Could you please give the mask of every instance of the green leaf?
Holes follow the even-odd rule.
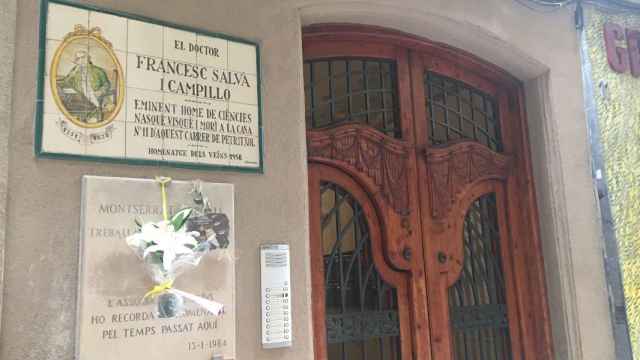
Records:
[[[192,208],[187,208],[178,212],[171,218],[170,222],[173,226],[174,230],[177,231],[182,228],[182,227],[185,223],[191,214],[192,214],[193,210]]]

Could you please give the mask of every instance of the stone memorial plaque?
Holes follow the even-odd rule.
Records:
[[[77,330],[76,349],[78,360],[150,359],[159,360],[211,360],[214,356],[218,359],[235,359],[235,320],[234,209],[234,190],[232,184],[200,183],[202,198],[189,192],[195,187],[192,182],[172,181],[167,187],[170,215],[185,207],[193,207],[197,210],[187,223],[187,229],[201,232],[198,241],[211,241],[211,250],[202,259],[198,266],[178,276],[174,288],[221,303],[225,306],[224,314],[215,316],[192,302],[185,300],[185,313],[178,318],[158,318],[156,300],[143,300],[143,295],[154,286],[142,262],[128,246],[125,239],[136,231],[135,217],[141,218],[143,222],[163,220],[160,185],[153,180],[107,177],[86,176],[83,177]]]
[[[43,0],[41,25],[44,30],[41,42],[37,112],[36,151],[40,156],[172,165],[201,168],[221,167],[256,172],[262,171],[259,59],[258,46],[250,41],[183,27],[137,16],[89,7],[63,0]]]

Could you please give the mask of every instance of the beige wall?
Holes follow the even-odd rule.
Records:
[[[0,97],[0,154],[7,154],[9,147],[9,137],[11,113],[12,86],[13,72],[14,47],[16,18],[16,0],[0,0],[0,55]],[[4,253],[6,221],[7,199],[7,192],[8,156],[0,156],[0,310],[2,309],[3,299],[3,295],[1,291],[3,289],[4,267]],[[1,322],[0,320],[0,332],[2,331]]]
[[[385,1],[273,0],[244,0],[224,1],[202,0],[92,0],[102,6],[255,40],[261,44],[262,58],[265,140],[265,175],[195,171],[38,159],[33,154],[38,12],[37,0],[21,0],[18,6],[16,64],[9,158],[9,187],[4,294],[0,358],[8,360],[70,359],[73,349],[81,174],[142,177],[166,174],[179,179],[198,178],[209,181],[223,181],[236,183],[238,260],[238,359],[312,359],[311,346],[306,183],[300,40],[300,26],[319,22],[346,22],[378,25],[398,29],[462,48],[500,66],[525,81],[548,284],[557,359],[614,359],[601,251],[600,230],[590,174],[588,142],[581,90],[578,42],[569,10],[542,16],[508,0],[389,0]],[[271,241],[292,243],[294,295],[294,345],[291,349],[263,351],[259,345],[258,262],[256,245]]]

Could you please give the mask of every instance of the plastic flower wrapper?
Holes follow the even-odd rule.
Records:
[[[193,208],[187,208],[178,212],[169,219],[167,212],[166,185],[170,182],[170,178],[159,178],[162,194],[164,221],[142,223],[137,220],[138,232],[126,238],[127,244],[144,263],[147,271],[156,285],[143,297],[158,298],[158,316],[162,318],[169,318],[181,315],[184,311],[184,298],[192,301],[218,316],[223,310],[222,304],[173,288],[173,284],[177,276],[188,270],[197,267],[202,257],[209,251],[210,247],[207,242],[199,243],[197,239],[200,235],[198,231],[187,231],[186,223],[193,212]]]

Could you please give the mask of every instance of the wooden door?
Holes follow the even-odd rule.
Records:
[[[364,26],[344,25],[322,25],[305,29],[303,41],[309,173],[312,281],[315,350],[317,359],[456,359],[552,359],[552,354],[542,259],[538,235],[536,208],[520,83],[506,73],[463,52],[397,32]],[[352,274],[365,272],[363,266],[381,282],[375,291]],[[374,306],[367,302],[376,297],[380,299]]]

